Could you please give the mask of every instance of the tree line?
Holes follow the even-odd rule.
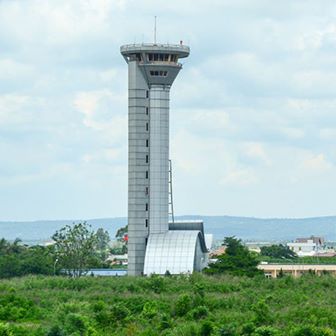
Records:
[[[108,232],[100,228],[95,233],[88,224],[84,222],[66,226],[55,232],[52,237],[53,243],[48,246],[27,246],[22,244],[20,240],[9,242],[4,239],[0,239],[0,278],[6,278],[31,274],[53,275],[62,273],[75,277],[79,277],[87,272],[91,268],[104,268],[110,266],[106,261],[109,253],[127,253],[127,244],[123,243],[120,247],[109,249],[110,238]],[[237,276],[246,276],[251,277],[263,274],[257,267],[261,260],[273,260],[283,262],[291,262],[298,259],[297,255],[286,246],[281,244],[261,247],[260,255],[249,250],[237,237],[227,237],[222,241],[225,248],[225,253],[217,257],[216,262],[210,264],[203,272],[209,275],[225,273]],[[124,237],[127,236],[127,226],[117,230],[116,239],[120,242],[124,241]]]
[[[110,238],[108,232],[100,228],[96,232],[92,231],[90,226],[85,222],[66,226],[56,232],[52,237],[53,243],[47,246],[29,246],[22,244],[21,240],[17,239],[13,242],[9,242],[3,238],[0,241],[0,278],[5,278],[16,277],[31,274],[53,275],[63,273],[76,277],[80,276],[90,268],[101,268],[108,267],[106,260],[109,253],[109,244]]]

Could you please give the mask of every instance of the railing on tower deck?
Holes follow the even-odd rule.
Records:
[[[156,48],[171,49],[176,51],[179,52],[189,53],[190,52],[190,48],[189,47],[182,44],[160,44],[146,43],[143,43],[139,44],[130,44],[124,45],[120,47],[121,52],[125,52],[129,50],[139,50],[149,48]]]

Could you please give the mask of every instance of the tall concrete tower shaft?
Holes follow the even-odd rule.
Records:
[[[128,64],[129,101],[128,124],[129,139],[128,176],[128,275],[139,275],[143,273],[147,241],[150,233],[163,233],[168,231],[168,190],[169,168],[169,95],[171,86],[182,66],[177,60],[189,56],[189,47],[182,45],[138,44],[134,45],[125,45],[121,47],[121,53]]]

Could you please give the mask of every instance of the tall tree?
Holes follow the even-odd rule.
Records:
[[[117,230],[115,237],[116,237],[118,241],[124,241],[124,238],[125,236],[128,232],[128,225],[124,226],[126,227],[122,227]]]
[[[234,237],[226,237],[224,240],[223,245],[226,246],[225,254],[219,256],[216,262],[209,265],[205,272],[210,274],[223,273],[229,273],[233,275],[240,275],[253,276],[263,273],[257,269],[258,262],[255,256],[249,251],[247,247],[242,244],[241,240]]]
[[[81,223],[73,224],[73,226],[67,225],[55,233],[52,238],[55,242],[55,249],[59,265],[65,269],[68,274],[74,277],[79,277],[85,273],[90,264],[90,261],[95,258],[96,234],[92,231],[90,226],[85,222]]]
[[[108,232],[102,228],[99,228],[96,233],[96,237],[97,241],[96,243],[97,247],[98,250],[103,251],[108,249],[108,245],[110,241],[110,237]]]
[[[110,237],[108,232],[102,228],[99,228],[96,233],[96,248],[99,255],[99,258],[104,262],[107,256],[108,246],[109,248]]]

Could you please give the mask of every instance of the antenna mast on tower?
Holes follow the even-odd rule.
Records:
[[[157,30],[156,26],[157,20],[157,16],[155,16],[154,25],[154,44],[156,44],[156,40]]]

